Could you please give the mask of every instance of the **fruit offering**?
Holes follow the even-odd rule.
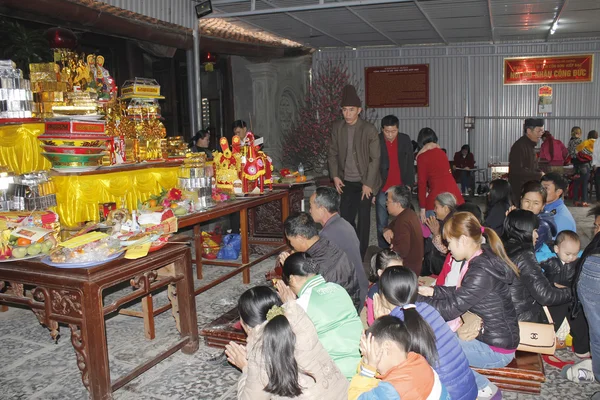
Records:
[[[56,243],[51,231],[38,228],[20,227],[14,230],[7,229],[1,232],[0,237],[0,260],[18,259],[29,258],[40,255],[49,254],[54,247]],[[32,240],[22,236],[25,235],[31,235]]]

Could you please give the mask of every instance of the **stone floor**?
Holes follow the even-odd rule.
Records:
[[[62,336],[56,345],[52,340],[47,329],[40,325],[32,312],[26,309],[10,308],[8,312],[0,313],[0,400],[16,399],[75,400],[88,398],[88,393],[83,387],[75,359],[75,354],[70,342],[70,333],[67,327],[61,327]],[[206,363],[207,359],[219,353],[216,349],[205,346],[202,341],[198,352],[190,356],[177,352],[113,394],[116,399],[128,400],[145,399],[153,400],[198,399],[235,399],[239,372],[231,367],[210,366]],[[109,318],[106,325],[109,347],[112,380],[124,375],[141,362],[174,343],[178,336],[170,313],[166,312],[156,318],[156,339],[151,341],[144,338],[142,319],[117,315]],[[243,285],[239,275],[197,296],[196,300],[199,329],[234,306],[240,294],[250,286]],[[504,399],[586,399],[600,389],[598,384],[576,384],[560,378],[558,369],[546,365],[547,378],[540,396],[536,396],[504,392]],[[580,234],[585,244],[590,241],[592,221],[584,216],[588,209],[574,208],[572,211],[577,221]],[[251,268],[251,286],[264,283],[264,273],[272,267],[275,261],[271,258]],[[228,271],[223,268],[206,266],[204,282]],[[562,350],[557,354],[562,358],[575,359],[570,351]],[[157,304],[166,302],[166,295],[160,294],[154,298]],[[197,287],[203,282],[196,282]]]

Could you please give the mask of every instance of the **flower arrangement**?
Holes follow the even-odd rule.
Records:
[[[160,194],[156,195],[152,195],[146,202],[142,203],[140,208],[154,209],[155,207],[173,208],[177,207],[178,202],[182,201],[182,191],[176,188],[172,188],[168,190],[164,189],[163,188]]]

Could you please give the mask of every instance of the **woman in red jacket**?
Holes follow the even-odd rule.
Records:
[[[441,193],[448,192],[454,195],[457,201],[457,205],[464,204],[464,199],[452,175],[448,159],[446,154],[437,143],[438,138],[435,132],[430,128],[422,128],[418,135],[417,141],[421,149],[417,156],[417,169],[418,195],[421,217],[424,222],[427,216],[433,215],[434,205],[435,198]]]

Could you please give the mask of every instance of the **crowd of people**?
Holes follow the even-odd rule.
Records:
[[[485,376],[473,370],[500,368],[509,365],[521,343],[520,322],[553,323],[558,339],[563,328],[572,336],[575,355],[582,361],[571,365],[554,356],[544,356],[547,362],[562,369],[561,376],[574,382],[600,380],[600,258],[600,204],[588,212],[594,217],[595,237],[582,253],[574,219],[564,202],[568,182],[559,172],[540,173],[534,151],[535,144],[543,134],[546,153],[552,163],[571,151],[543,131],[543,121],[532,119],[525,122],[524,136],[512,146],[509,180],[498,179],[490,182],[485,212],[463,198],[468,181],[460,172],[474,168],[474,159],[467,145],[455,154],[455,177],[434,131],[426,127],[419,132],[416,162],[419,212],[413,203],[414,153],[408,136],[398,132],[399,120],[393,116],[383,117],[380,135],[373,125],[359,118],[360,102],[353,87],[346,87],[342,98],[343,119],[333,125],[329,161],[334,187],[318,187],[310,199],[310,211],[289,215],[283,227],[291,249],[278,257],[283,276],[271,286],[260,286],[247,290],[237,302],[242,326],[248,336],[246,347],[230,342],[225,353],[229,362],[243,371],[238,386],[238,399],[312,398],[353,399],[502,399],[501,390]],[[368,246],[371,204],[377,205],[377,246]],[[583,141],[573,147],[595,154],[594,147]],[[419,276],[434,276],[432,285],[420,280]],[[600,391],[591,398],[600,399]]]

